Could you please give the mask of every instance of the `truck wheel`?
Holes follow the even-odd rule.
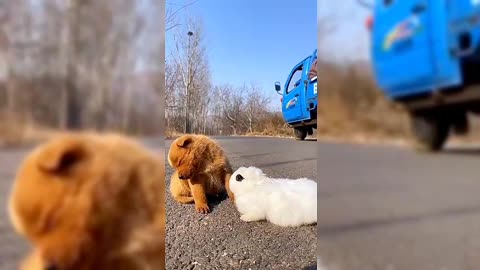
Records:
[[[313,135],[313,127],[309,127],[305,130],[307,130],[307,134],[309,135]]]
[[[294,134],[296,139],[299,140],[304,140],[306,138],[307,134],[307,129],[305,128],[299,127],[301,128],[294,128]]]
[[[449,121],[444,116],[443,118],[439,115],[413,114],[411,118],[412,122],[412,128],[413,134],[416,140],[416,149],[421,151],[436,152],[441,150],[445,143],[448,137],[449,133]]]
[[[451,121],[453,129],[456,135],[464,135],[468,134],[470,128],[468,119],[467,114],[468,113],[464,112],[460,111],[461,112],[455,112],[451,113]]]

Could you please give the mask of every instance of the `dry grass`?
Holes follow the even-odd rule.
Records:
[[[266,119],[262,125],[263,126],[263,130],[256,131],[252,132],[248,132],[244,135],[251,136],[262,136],[283,137],[292,137],[293,133],[292,129],[285,124],[283,120],[278,118],[273,117],[270,119]]]
[[[401,106],[391,103],[383,96],[381,91],[377,87],[371,75],[368,71],[368,66],[358,65],[343,67],[331,64],[324,64],[321,68],[323,74],[319,78],[319,110],[318,114],[319,122],[319,128],[318,132],[321,136],[341,138],[349,140],[360,140],[357,138],[375,138],[379,140],[383,140],[387,139],[394,140],[404,140],[410,138],[408,116],[406,112]]]
[[[293,136],[291,131],[289,134],[284,133],[280,133],[272,132],[264,131],[266,132],[250,132],[243,135],[242,136],[261,137],[269,137],[288,138],[292,138]]]
[[[165,132],[165,139],[172,139],[176,137],[178,137],[184,135],[184,133],[182,133],[169,129],[168,128]]]
[[[40,142],[45,140],[53,136],[59,132],[56,131],[36,126],[35,125],[23,122],[7,114],[2,114],[0,117],[0,147],[13,147]]]
[[[383,95],[381,90],[377,87],[373,78],[369,71],[370,67],[365,64],[361,64],[344,67],[332,64],[323,63],[320,69],[322,74],[319,78],[319,128],[318,132],[324,140],[353,142],[365,144],[371,143],[378,144],[408,145],[412,143],[412,136],[410,132],[410,121],[407,112],[401,105],[392,103]],[[480,123],[477,117],[470,116],[471,130],[467,136],[456,136],[452,133],[449,142],[458,145],[480,142]]]

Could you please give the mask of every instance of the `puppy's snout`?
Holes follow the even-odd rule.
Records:
[[[180,173],[178,174],[179,178],[179,179],[183,180],[188,179],[188,176],[185,174]]]

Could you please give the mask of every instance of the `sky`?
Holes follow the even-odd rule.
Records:
[[[138,61],[136,63],[136,69],[138,73],[147,72],[157,72],[164,68],[163,63],[152,57],[162,57],[155,50],[160,46],[164,45],[165,37],[161,35],[162,32],[158,29],[164,29],[164,19],[157,14],[166,8],[163,3],[158,4],[155,0],[138,0],[136,3],[140,12],[143,16],[143,31],[138,40],[137,44],[140,54]]]
[[[369,51],[368,32],[365,26],[366,18],[370,15],[371,11],[358,4],[357,0],[318,0],[317,13],[317,22],[323,24],[326,22],[331,30],[333,26],[334,31],[326,33],[319,33],[320,50],[325,54],[322,56],[338,62],[362,60],[369,60]]]
[[[205,35],[205,44],[207,48],[212,80],[214,85],[227,84],[239,87],[246,83],[256,83],[272,100],[270,106],[277,110],[281,110],[280,97],[274,90],[274,81],[279,81],[283,84],[294,66],[312,53],[317,47],[317,0],[304,0],[298,1],[284,0],[200,0],[185,11],[181,16],[195,16],[202,19]],[[167,58],[171,48],[172,30],[166,34],[166,50]]]

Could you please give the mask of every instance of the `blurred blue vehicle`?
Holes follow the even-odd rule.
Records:
[[[317,79],[315,63],[317,56],[317,49],[314,52],[292,68],[289,74],[282,90],[280,82],[275,82],[275,89],[278,94],[282,95],[282,112],[285,122],[294,129],[295,138],[299,140],[304,140],[307,135],[313,135],[313,129],[317,129]]]
[[[480,113],[480,0],[377,0],[369,2],[357,0],[362,4],[370,7],[373,13],[367,20],[371,41],[371,57],[374,74],[378,85],[390,100],[401,103],[407,108],[411,115],[412,129],[419,146],[423,149],[434,151],[441,150],[451,131],[461,134],[468,134],[469,126],[467,112]]]

